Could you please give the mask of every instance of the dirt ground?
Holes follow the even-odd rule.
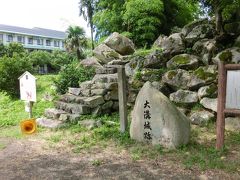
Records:
[[[0,138],[0,143],[6,146],[0,150],[0,180],[17,179],[17,180],[26,179],[35,179],[39,180],[48,179],[114,179],[147,179],[145,180],[154,179],[181,179],[185,180],[192,179],[240,179],[240,176],[229,175],[223,172],[215,171],[197,172],[193,170],[185,169],[180,165],[163,158],[152,160],[141,160],[133,161],[127,150],[118,150],[109,144],[104,150],[96,148],[90,152],[86,152],[74,153],[67,148],[49,148],[48,142],[41,136],[31,136],[22,139],[8,138]]]

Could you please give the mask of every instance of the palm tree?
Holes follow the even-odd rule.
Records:
[[[93,32],[94,31],[93,22],[94,6],[94,4],[95,0],[80,0],[79,3],[79,11],[80,9],[79,15],[83,17],[85,21],[88,21],[89,26],[90,24],[91,33],[92,49],[93,51],[94,47]]]
[[[80,60],[82,56],[81,55],[82,50],[83,52],[83,48],[87,46],[87,41],[85,36],[85,32],[83,28],[78,26],[69,26],[66,32],[67,32],[67,38],[65,39],[65,43],[67,51],[73,52],[71,51],[76,51],[77,55],[77,58]]]

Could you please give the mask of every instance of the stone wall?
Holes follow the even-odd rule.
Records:
[[[129,82],[130,86],[129,93],[129,105],[133,106],[138,92],[142,86],[147,81],[152,82],[152,85],[168,97],[184,114],[188,116],[193,124],[200,125],[216,119],[217,103],[217,84],[218,66],[217,68],[218,61],[226,61],[229,63],[240,63],[240,55],[239,36],[240,32],[237,34],[225,34],[221,36],[216,36],[215,28],[213,23],[206,20],[203,20],[194,22],[184,27],[181,32],[173,34],[169,36],[160,36],[155,42],[151,52],[146,55],[137,55],[133,56],[128,64],[126,64],[126,72],[129,77]],[[228,40],[232,38],[232,42]]]
[[[140,52],[135,52],[134,45],[131,40],[117,33],[113,33],[107,40],[95,48],[93,57],[80,61],[85,66],[92,66],[96,67],[96,76],[90,81],[81,83],[79,88],[69,88],[69,92],[61,97],[56,104],[57,111],[53,114],[53,110],[46,110],[46,114],[49,118],[53,116],[61,120],[73,120],[81,114],[103,114],[118,110],[118,102],[117,79],[116,68],[109,68],[108,65],[125,65],[126,73],[128,77],[128,106],[133,107],[137,95],[140,89],[146,81],[150,81],[153,86],[169,98],[183,113],[189,117],[192,123],[200,125],[216,118],[217,104],[217,65],[219,60],[236,63],[240,63],[240,57],[239,34],[227,34],[220,36],[216,36],[214,23],[205,19],[197,21],[185,26],[179,33],[175,33],[168,36],[161,35],[155,42],[151,50]]]

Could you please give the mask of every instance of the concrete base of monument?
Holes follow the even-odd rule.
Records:
[[[132,114],[132,120],[130,128],[130,134],[132,139],[143,142],[148,142],[154,145],[160,144],[164,147],[172,149],[176,148],[180,146],[189,142],[190,136],[190,121],[184,114],[180,112],[172,102],[165,96],[159,91],[152,86],[150,82],[146,82],[145,84],[138,94]]]

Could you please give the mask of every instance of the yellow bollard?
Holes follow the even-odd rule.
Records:
[[[20,122],[21,131],[23,134],[27,134],[28,135],[32,134],[36,132],[37,128],[36,120],[34,119],[26,119],[28,120],[24,120]]]

